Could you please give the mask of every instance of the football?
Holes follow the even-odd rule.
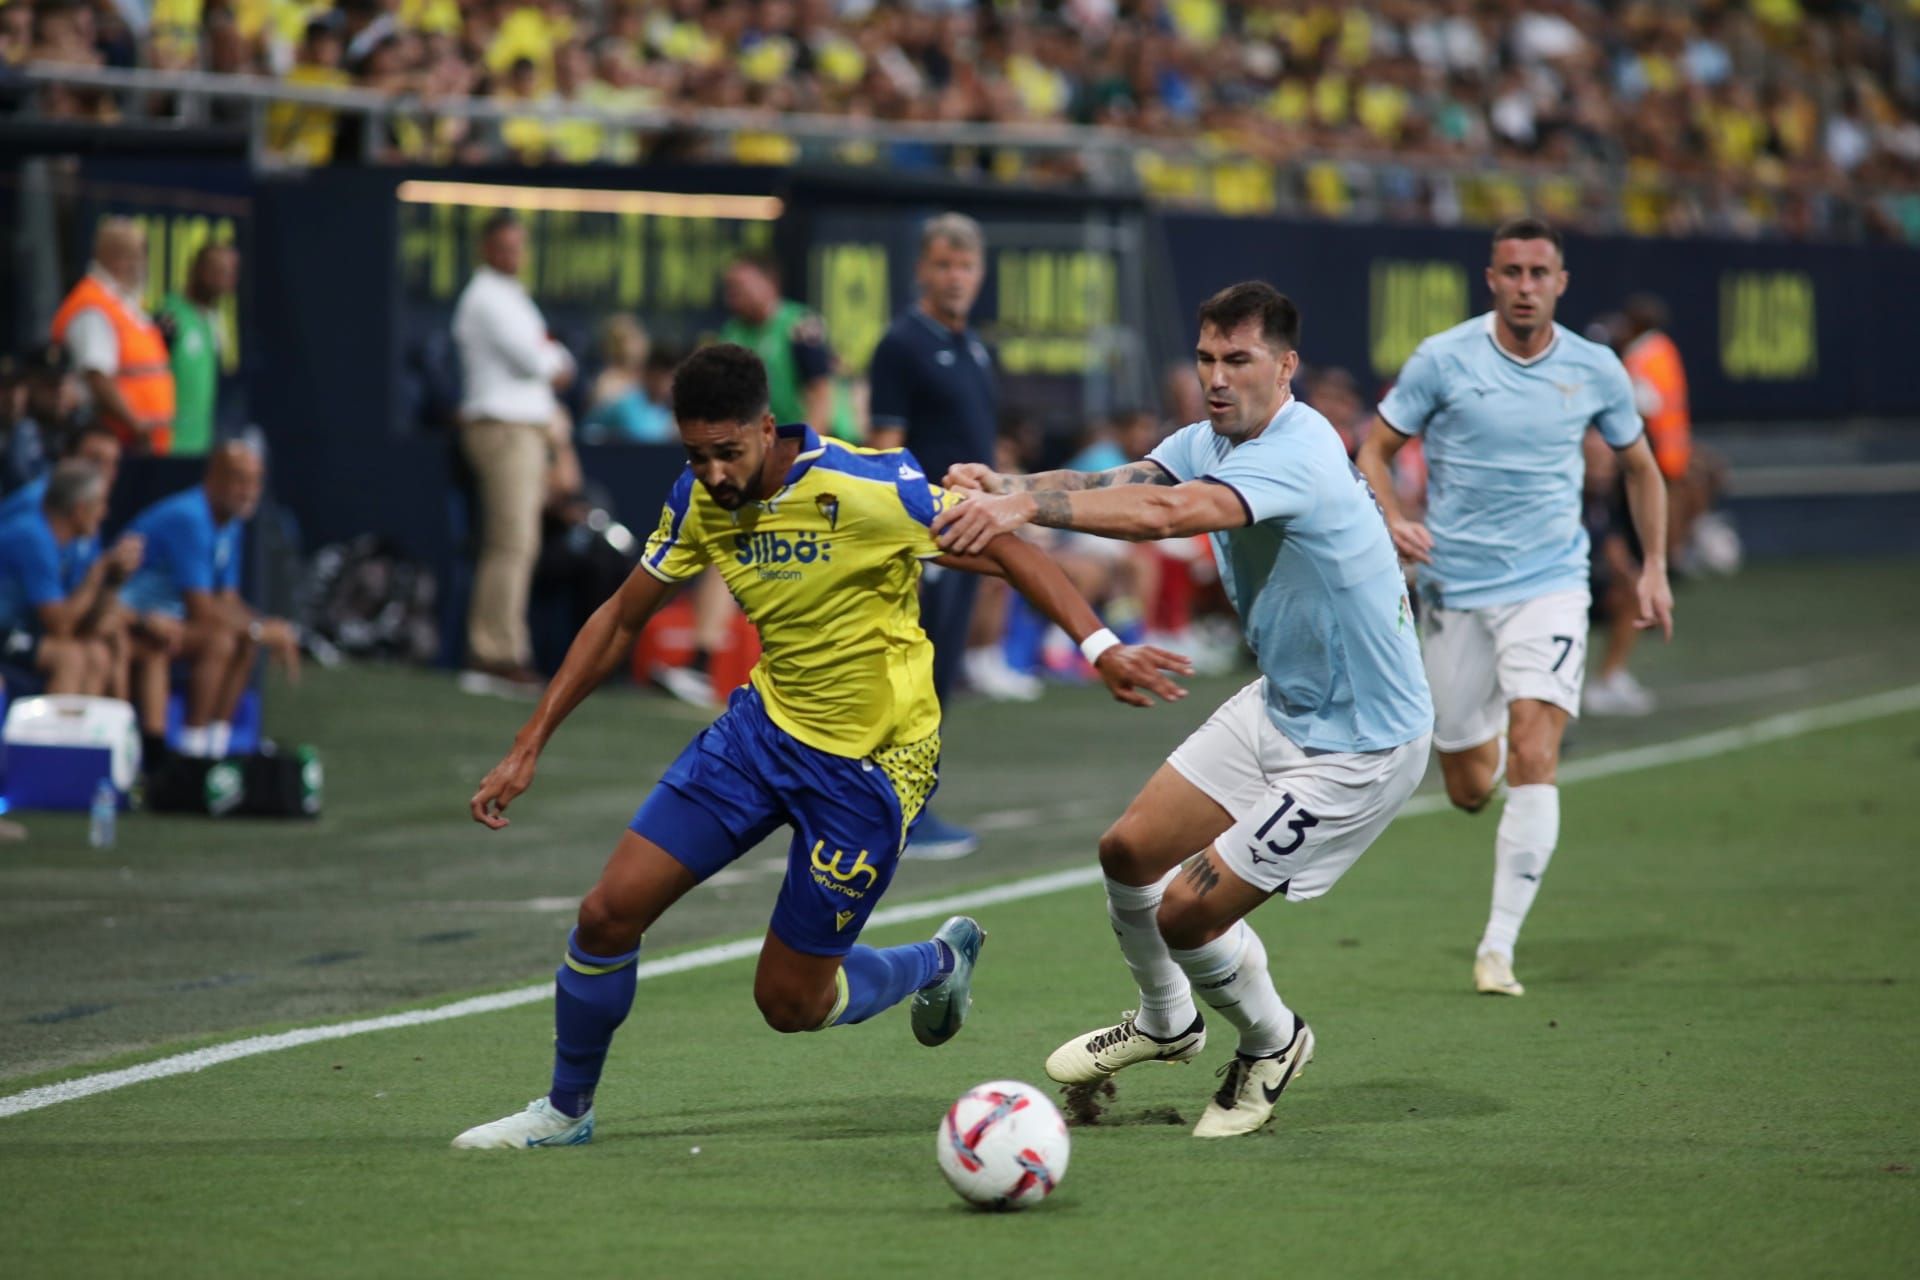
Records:
[[[1043,1091],[1022,1082],[1005,1080],[981,1084],[965,1092],[946,1113],[937,1136],[937,1157],[941,1171],[958,1195],[978,1207],[1000,1210],[1020,1210],[1042,1201],[1060,1185],[1069,1164],[1070,1138],[1060,1113]]]

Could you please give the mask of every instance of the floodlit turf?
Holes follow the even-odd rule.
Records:
[[[758,1024],[747,962],[645,982],[602,1091],[601,1136],[591,1148],[531,1153],[451,1153],[454,1132],[523,1104],[543,1085],[551,1026],[540,1006],[258,1058],[0,1121],[0,1275],[1262,1276],[1701,1276],[1910,1275],[1920,1240],[1920,1116],[1911,1044],[1920,1009],[1914,903],[1920,895],[1920,715],[1905,714],[1717,758],[1568,787],[1563,842],[1519,957],[1524,1000],[1472,996],[1468,954],[1484,913],[1492,820],[1440,815],[1403,820],[1325,901],[1257,914],[1282,992],[1315,1023],[1320,1055],[1262,1135],[1202,1145],[1186,1133],[1231,1045],[1222,1021],[1200,1067],[1142,1067],[1123,1077],[1111,1124],[1076,1132],[1071,1172],[1053,1200],[1027,1215],[989,1216],[964,1209],[940,1181],[933,1159],[934,1126],[951,1097],[984,1078],[1035,1078],[1055,1042],[1120,1011],[1129,991],[1095,890],[990,907],[974,1022],[940,1051],[915,1045],[902,1012],[819,1036],[779,1037]]]
[[[102,854],[85,847],[86,816],[23,815],[33,838],[0,849],[0,1090],[84,1064],[194,1038],[388,1011],[400,1005],[527,982],[552,969],[573,910],[647,787],[700,724],[700,716],[663,698],[611,687],[581,707],[547,754],[534,789],[514,807],[512,829],[489,835],[465,817],[465,802],[525,714],[525,705],[461,695],[445,673],[355,668],[311,672],[301,688],[271,687],[269,725],[285,741],[318,743],[328,766],[326,814],[317,824],[134,816],[121,822],[119,848]],[[1736,578],[1682,585],[1676,643],[1644,645],[1635,667],[1664,701],[1653,718],[1581,722],[1567,753],[1572,761],[1920,681],[1912,588],[1920,561],[1759,565]],[[1096,689],[1058,689],[1034,706],[963,702],[948,724],[940,812],[982,825],[983,849],[964,862],[908,864],[892,887],[892,901],[1086,863],[1100,832],[1169,750],[1246,677],[1196,681],[1186,703],[1146,712],[1117,707]],[[675,907],[650,938],[661,949],[753,933],[764,926],[782,865],[777,844],[751,855]]]

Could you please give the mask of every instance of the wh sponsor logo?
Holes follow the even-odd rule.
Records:
[[[842,860],[848,856],[845,851],[836,849],[829,859],[825,854],[824,840],[817,841],[810,855],[813,881],[822,889],[855,900],[863,899],[878,881],[878,869],[868,861],[868,851],[862,850],[853,857],[849,866],[842,868]],[[859,882],[862,886],[855,889],[854,882]]]

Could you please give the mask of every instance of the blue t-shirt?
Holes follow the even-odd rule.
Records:
[[[38,514],[43,507],[51,473],[44,473],[0,500],[0,525],[28,513]],[[63,565],[78,559],[83,572],[101,553],[101,538],[97,534],[76,539],[63,550]]]
[[[40,631],[39,610],[46,605],[63,601],[80,585],[97,555],[97,539],[75,539],[60,544],[41,510],[34,509],[0,520],[0,629]]]
[[[1532,361],[1521,361],[1495,343],[1491,312],[1430,337],[1417,348],[1379,408],[1381,418],[1403,435],[1424,437],[1428,475],[1427,525],[1433,537],[1432,563],[1420,569],[1421,586],[1447,608],[1478,608],[1524,601],[1562,590],[1584,589],[1589,579],[1589,540],[1582,523],[1583,437],[1590,424],[1617,450],[1632,444],[1643,432],[1629,375],[1612,351],[1556,325],[1553,343]]]
[[[971,329],[957,333],[933,320],[916,307],[897,318],[875,349],[869,365],[869,414],[873,427],[904,429],[905,445],[924,466],[929,480],[938,485],[951,465],[966,462],[993,464],[998,422],[998,401],[992,352]]]
[[[143,563],[123,588],[122,597],[134,610],[183,616],[186,591],[214,593],[239,589],[242,525],[236,520],[217,526],[203,487],[197,486],[161,500],[137,514],[127,530],[145,536]]]
[[[1302,748],[1346,752],[1385,750],[1416,739],[1432,728],[1433,711],[1402,575],[1381,512],[1327,419],[1307,405],[1291,400],[1256,438],[1235,446],[1202,421],[1174,433],[1148,456],[1181,482],[1202,479],[1226,485],[1238,495],[1252,523],[1210,535],[1225,587],[1242,620],[1266,684],[1266,706],[1273,723]]]
[[[0,494],[10,495],[29,482],[45,476],[51,465],[43,433],[38,423],[30,418],[20,418],[8,429],[0,446]]]
[[[581,439],[588,443],[612,442],[619,443],[660,443],[678,440],[670,410],[649,401],[639,390],[635,389],[602,404],[590,412],[581,425]]]
[[[10,521],[24,514],[37,511],[43,506],[50,479],[50,473],[43,473],[0,498],[0,524]]]

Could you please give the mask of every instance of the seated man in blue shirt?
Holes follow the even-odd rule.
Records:
[[[205,483],[154,503],[136,516],[129,529],[146,537],[146,555],[124,591],[127,602],[137,612],[175,618],[184,623],[178,651],[190,669],[181,753],[189,756],[218,757],[226,754],[233,715],[251,677],[257,649],[263,647],[297,679],[299,668],[298,636],[290,623],[256,614],[239,596],[242,526],[255,512],[263,489],[265,463],[256,447],[236,440],[222,445],[211,454]],[[142,723],[147,734],[165,728]]]
[[[164,744],[168,668],[182,638],[182,623],[158,613],[139,614],[117,598],[111,607],[98,610],[84,629],[85,636],[108,646],[110,680],[101,692],[111,697],[133,697],[139,707],[148,759]],[[101,474],[109,507],[122,454],[122,444],[108,427],[97,423],[69,431],[59,445],[60,460],[77,459],[90,464]],[[0,499],[0,525],[20,515],[38,511],[46,495],[51,473],[46,472]],[[98,535],[78,539],[67,554],[89,563],[99,557]]]
[[[0,662],[44,676],[48,693],[101,694],[124,683],[112,669],[116,651],[98,632],[100,620],[113,609],[113,592],[140,561],[143,541],[135,534],[124,537],[102,556],[96,538],[107,509],[105,477],[87,461],[67,460],[50,473],[41,506],[0,520]]]

